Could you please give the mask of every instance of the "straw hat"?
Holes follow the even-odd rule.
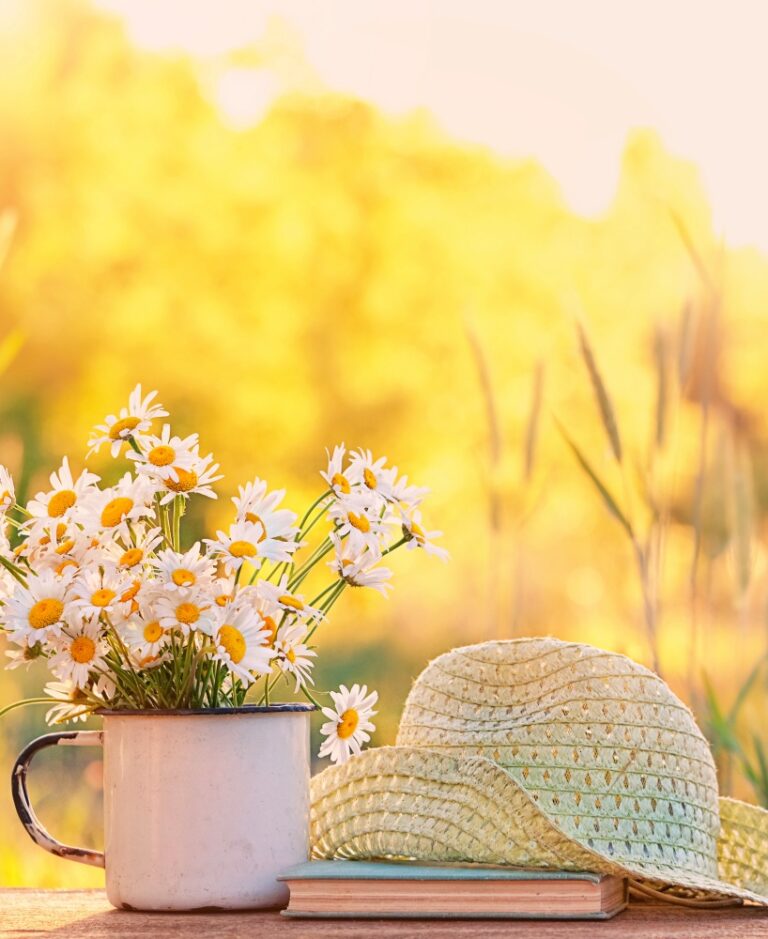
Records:
[[[406,701],[395,746],[369,750],[340,766],[328,768],[313,779],[311,828],[314,858],[390,858],[588,870],[631,877],[635,889],[645,892],[661,891],[685,902],[716,902],[734,898],[768,904],[768,811],[718,796],[715,766],[707,743],[689,710],[657,675],[626,657],[585,645],[545,638],[489,642],[453,650],[432,661],[416,681]]]

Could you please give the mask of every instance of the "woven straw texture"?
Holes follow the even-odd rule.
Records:
[[[589,646],[548,639],[497,641],[455,650],[435,659],[418,678],[406,702],[395,747],[371,749],[342,766],[328,769],[313,779],[312,833],[314,857],[387,857],[591,870],[627,874],[662,889],[676,888],[682,895],[727,895],[768,903],[768,812],[733,800],[719,800],[712,755],[689,710],[654,673],[622,656]]]

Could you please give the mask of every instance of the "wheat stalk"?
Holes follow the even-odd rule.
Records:
[[[581,322],[577,321],[576,325],[581,355],[585,363],[598,406],[602,422],[614,456],[617,462],[621,463],[623,455],[619,431],[614,409],[600,372],[586,332]]]

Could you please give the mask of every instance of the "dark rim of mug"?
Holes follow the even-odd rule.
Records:
[[[284,703],[269,705],[246,705],[235,707],[223,707],[196,709],[99,709],[94,712],[98,716],[135,717],[178,716],[227,716],[249,714],[307,713],[316,711],[319,707],[310,703]]]

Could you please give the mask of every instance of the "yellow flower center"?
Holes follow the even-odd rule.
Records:
[[[76,498],[76,493],[72,490],[61,490],[52,495],[48,504],[48,515],[53,518],[60,517],[70,508],[75,504]]]
[[[178,605],[176,609],[176,617],[179,622],[186,625],[194,624],[200,617],[200,609],[195,603],[185,602]]]
[[[245,516],[245,520],[253,524],[258,524],[261,529],[261,534],[259,535],[258,542],[262,542],[266,537],[266,527],[260,517],[254,513],[248,512]]]
[[[4,490],[0,498],[0,503],[4,504],[6,503],[10,503],[14,500],[9,490]]]
[[[344,711],[341,716],[337,729],[337,735],[342,739],[347,739],[353,735],[359,723],[359,715],[356,709],[351,708]]]
[[[217,596],[215,600],[216,604],[220,607],[225,607],[234,598],[232,594],[222,594]]]
[[[194,585],[196,582],[196,576],[192,571],[185,569],[178,569],[172,572],[172,579],[175,585],[182,587]]]
[[[168,489],[177,493],[181,493],[188,492],[196,487],[198,482],[198,475],[192,470],[188,470],[178,467],[173,467],[177,476],[177,480],[170,479],[166,480],[166,485]]]
[[[152,621],[145,626],[143,632],[144,639],[148,642],[151,643],[158,641],[163,634],[164,630],[160,625],[158,621]]]
[[[55,598],[45,598],[36,602],[31,608],[28,615],[28,620],[31,627],[35,629],[40,630],[55,624],[61,618],[64,608],[63,602]]]
[[[72,566],[77,569],[78,565],[74,560],[70,559],[66,559],[59,565],[55,569],[55,573],[60,576],[61,576],[68,566]]]
[[[140,418],[132,416],[117,421],[110,427],[109,434],[110,439],[115,440],[121,439],[125,436],[129,435],[140,423]]]
[[[275,621],[271,616],[262,614],[260,613],[262,621],[264,627],[270,631],[270,634],[266,637],[265,644],[270,645],[274,643],[277,633],[278,627]]]
[[[153,655],[149,655],[139,660],[139,667],[144,668],[158,660],[158,656]]]
[[[119,561],[119,566],[128,568],[136,566],[143,558],[143,550],[139,548],[131,548],[124,552]]]
[[[111,528],[117,526],[130,511],[134,505],[133,500],[127,497],[117,497],[106,504],[103,509],[101,516],[101,523],[103,527]]]
[[[295,652],[291,647],[286,653],[286,659],[292,664],[294,664],[296,660],[296,656]]]
[[[302,600],[294,596],[285,593],[278,598],[278,602],[284,605],[300,611],[304,609],[304,604]]]
[[[244,637],[238,629],[228,624],[223,624],[218,631],[218,638],[220,643],[225,649],[233,663],[238,664],[243,658],[246,652],[246,642]]]
[[[108,588],[100,588],[93,593],[91,597],[91,602],[93,606],[103,608],[108,606],[116,596],[116,593],[112,590]]]
[[[421,544],[424,544],[426,540],[425,534],[422,528],[416,522],[411,522],[411,532],[416,541]]]
[[[159,445],[150,450],[147,456],[148,461],[153,465],[159,467],[169,466],[174,460],[176,455],[175,451],[172,447],[164,445]]]
[[[141,580],[136,580],[120,597],[120,602],[127,602],[133,600],[138,593],[141,587]]]
[[[364,482],[368,488],[373,489],[377,489],[377,480],[375,475],[372,470],[365,466],[363,473]]]
[[[77,636],[70,645],[70,653],[73,660],[79,664],[84,664],[90,662],[94,658],[96,649],[94,641],[89,636]]]
[[[340,473],[336,473],[332,478],[331,483],[333,487],[345,494],[349,494],[351,490],[350,484],[344,475]]]
[[[351,511],[347,516],[349,524],[358,530],[364,533],[368,533],[370,530],[370,523],[368,519],[364,514],[359,515]]]
[[[240,540],[231,543],[229,547],[229,552],[232,556],[237,558],[244,557],[252,557],[256,555],[257,551],[256,547],[251,542]]]
[[[72,550],[75,545],[74,539],[68,539],[61,543],[56,549],[56,553],[59,555],[63,555],[67,553]]]

